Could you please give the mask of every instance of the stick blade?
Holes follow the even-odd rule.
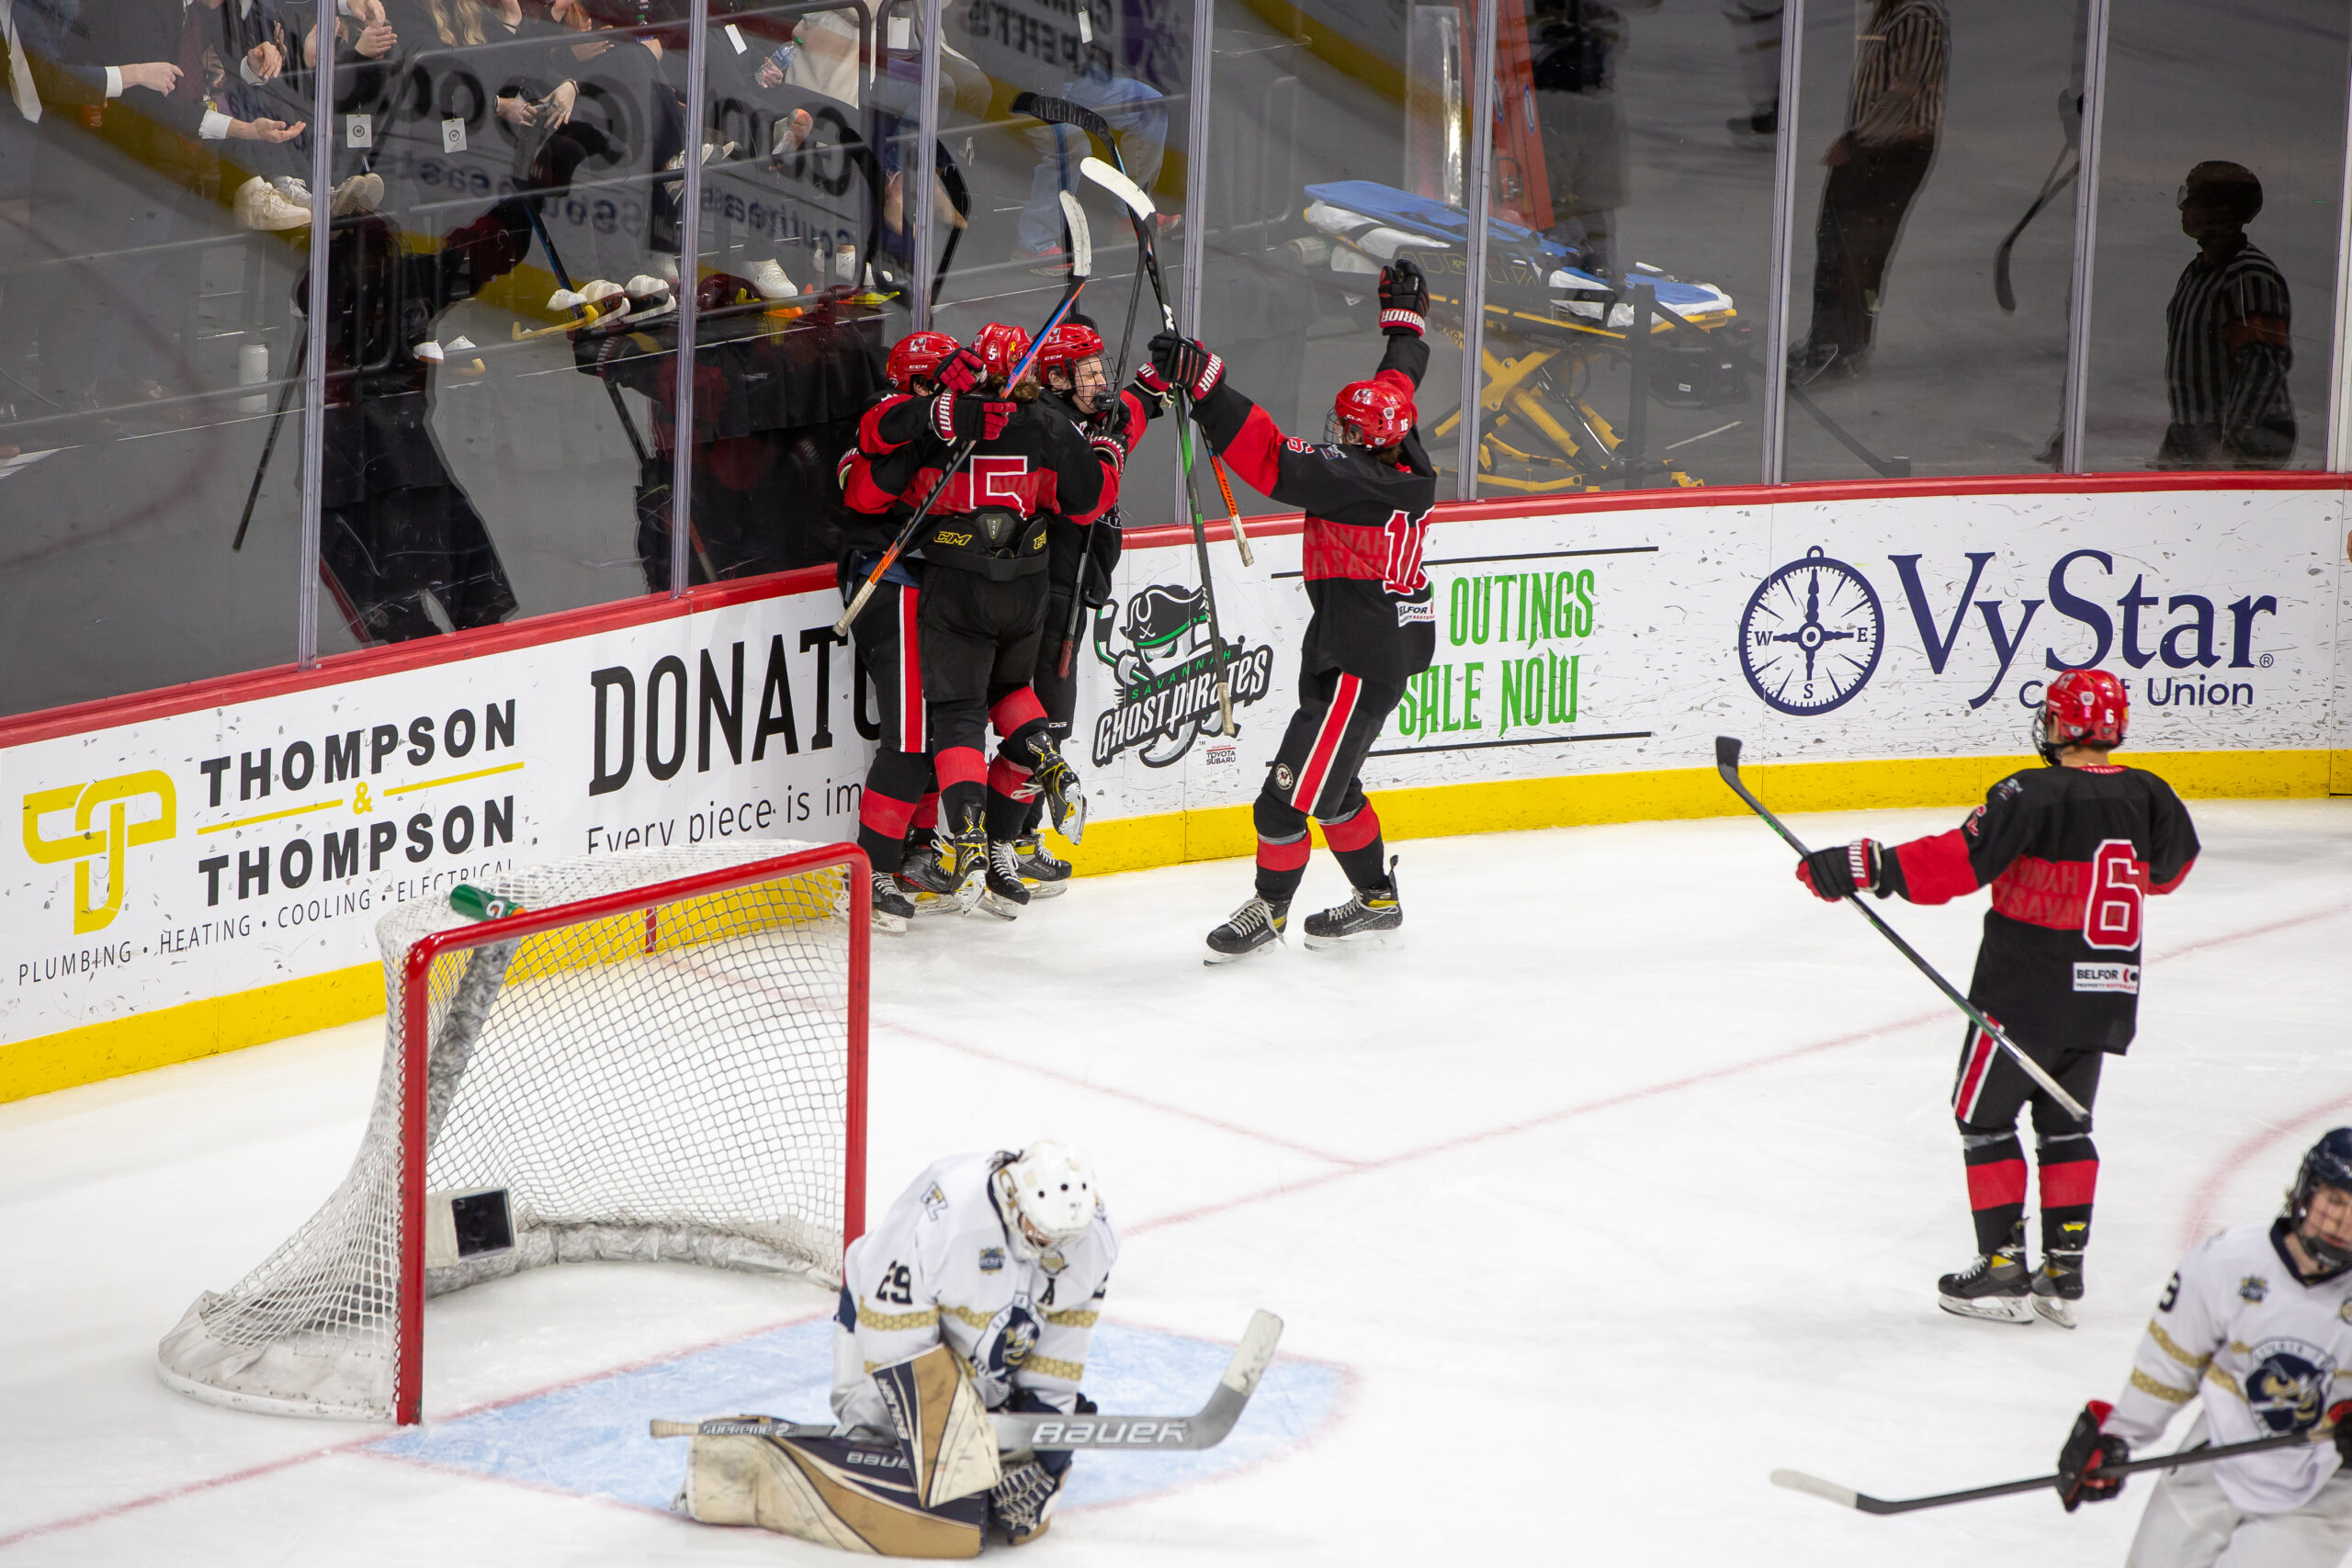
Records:
[[[1082,208],[1072,192],[1065,189],[1057,193],[1064,218],[1071,240],[1072,279],[1082,279],[1091,276],[1092,256],[1089,224]]]
[[[1739,766],[1743,745],[1739,739],[1726,736],[1718,736],[1715,740],[1715,753],[1718,769],[1736,772]]]
[[[1261,1308],[1255,1311],[1241,1340],[1219,1382],[1245,1397],[1251,1395],[1276,1350],[1284,1325],[1280,1317]]]
[[[1089,155],[1080,164],[1081,175],[1111,193],[1134,212],[1139,221],[1151,219],[1156,211],[1151,200],[1131,178],[1100,159]]]
[[[1811,1495],[1843,1507],[1857,1508],[1860,1506],[1860,1495],[1855,1491],[1802,1472],[1787,1469],[1774,1469],[1770,1477],[1772,1483],[1783,1488]]]
[[[2011,241],[2005,241],[1996,254],[1994,281],[1996,304],[2003,312],[2014,313],[2017,305],[2011,283],[2010,267]]]

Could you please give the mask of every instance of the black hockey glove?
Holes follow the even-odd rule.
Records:
[[[1112,476],[1115,477],[1122,469],[1127,451],[1125,441],[1114,434],[1098,432],[1090,434],[1088,438],[1090,446],[1099,461],[1106,465]]]
[[[2333,1439],[2343,1466],[2352,1469],[2352,1401],[2342,1401],[2328,1408],[2325,1418],[2333,1427]]]
[[[1818,850],[1802,858],[1796,873],[1797,879],[1822,900],[1835,902],[1855,892],[1869,891],[1883,898],[1902,890],[1899,862],[1890,849],[1865,838],[1851,844]]]
[[[943,441],[998,439],[1016,412],[1017,405],[1010,401],[989,400],[976,394],[943,392],[933,400],[931,423]]]
[[[1198,341],[1164,332],[1153,337],[1148,346],[1151,364],[1166,379],[1183,389],[1195,400],[1209,395],[1220,381],[1224,368],[1222,359]]]
[[[1105,603],[1110,592],[1115,566],[1123,552],[1123,524],[1119,509],[1114,507],[1096,518],[1087,528],[1087,550],[1079,581],[1080,598],[1088,610],[1098,609]]]
[[[1147,363],[1137,368],[1130,389],[1143,408],[1147,421],[1159,418],[1169,411],[1172,400],[1172,387],[1153,365]]]
[[[1429,293],[1424,277],[1418,265],[1408,257],[1401,257],[1383,270],[1377,288],[1381,308],[1380,324],[1384,333],[1408,332],[1417,337],[1424,334]]]
[[[2083,1502],[2110,1501],[2122,1492],[2125,1477],[2100,1475],[2104,1466],[2128,1461],[2130,1449],[2120,1438],[2105,1435],[2099,1429],[2113,1408],[2107,1401],[2092,1400],[2078,1415],[2059,1456],[2055,1485],[2064,1507],[2071,1514]]]

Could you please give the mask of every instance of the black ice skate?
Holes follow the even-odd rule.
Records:
[[[871,924],[874,931],[894,934],[903,933],[915,912],[914,904],[901,888],[895,873],[874,872],[871,880]]]
[[[977,906],[981,912],[1006,919],[1017,919],[1033,897],[1021,875],[1019,860],[1012,842],[999,840],[989,845],[983,891]]]
[[[2025,1325],[2032,1321],[2032,1284],[2022,1245],[2006,1246],[1991,1256],[1979,1255],[1965,1269],[1939,1278],[1939,1306],[1954,1314]]]
[[[1402,919],[1401,902],[1395,874],[1396,860],[1392,857],[1387,885],[1381,888],[1354,888],[1348,902],[1308,917],[1305,925],[1305,945],[1313,951],[1350,944],[1375,947],[1387,946],[1400,941]]]
[[[2082,1251],[2053,1250],[2046,1252],[2041,1268],[2032,1274],[2030,1304],[2034,1313],[2055,1325],[2070,1329],[2077,1325],[2075,1305],[2083,1299]]]
[[[1212,965],[1234,962],[1280,940],[1286,927],[1288,902],[1276,903],[1255,896],[1207,936],[1204,964]]]
[[[935,836],[906,856],[898,877],[917,915],[967,913],[981,895],[980,878],[967,872],[959,874],[955,863],[956,852],[951,840]]]
[[[1039,898],[1056,897],[1066,891],[1073,870],[1069,863],[1059,859],[1045,849],[1039,837],[1033,834],[1013,840],[1012,843],[1021,879],[1028,887],[1032,897]]]
[[[1062,758],[1050,738],[1041,733],[1032,738],[1027,746],[1032,772],[1028,781],[1018,793],[1024,799],[1042,794],[1054,829],[1073,845],[1081,841],[1086,818],[1086,805],[1078,775]]]

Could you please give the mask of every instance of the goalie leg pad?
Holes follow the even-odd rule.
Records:
[[[927,1559],[971,1558],[981,1550],[989,1501],[984,1494],[928,1509],[918,1501],[905,1455],[897,1450],[831,1438],[729,1437],[696,1437],[691,1444],[685,1482],[673,1506],[700,1522],[722,1525],[753,1525],[853,1553]]]
[[[954,1350],[943,1343],[907,1359],[876,1368],[871,1376],[903,1448],[922,1506],[933,1507],[995,1488],[1002,1478],[993,1426],[968,1369]]]

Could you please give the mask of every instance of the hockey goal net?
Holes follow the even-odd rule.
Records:
[[[376,928],[389,990],[385,1058],[367,1131],[349,1175],[314,1216],[229,1292],[203,1293],[158,1348],[164,1380],[197,1397],[265,1412],[413,1422],[421,1418],[421,1325],[425,1298],[547,1263],[588,1259],[668,1260],[839,1280],[843,1248],[862,1229],[869,879],[855,848],[767,842],[609,854],[519,870],[481,887],[521,911],[477,920],[434,896],[393,908]]]

